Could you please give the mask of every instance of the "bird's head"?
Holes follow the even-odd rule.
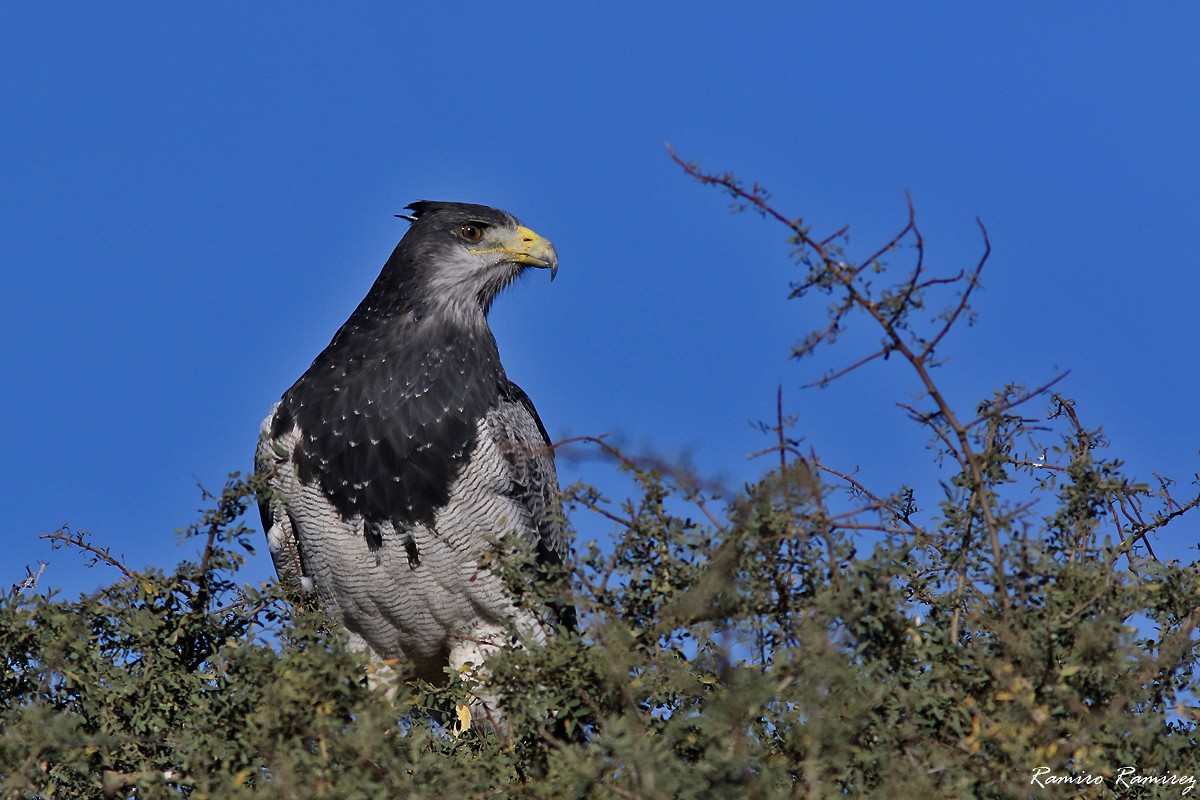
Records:
[[[403,252],[412,277],[429,298],[457,305],[464,302],[477,302],[485,313],[496,295],[528,267],[549,269],[553,280],[558,264],[556,251],[550,242],[524,226],[513,215],[487,206],[461,203],[420,201],[407,206],[411,214],[401,216],[413,223],[397,250]]]

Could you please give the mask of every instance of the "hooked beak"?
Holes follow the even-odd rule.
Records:
[[[476,254],[492,253],[502,253],[506,255],[505,261],[542,269],[550,269],[551,281],[555,278],[558,268],[558,260],[554,246],[547,240],[524,226],[518,226],[510,240],[501,247],[472,250]]]

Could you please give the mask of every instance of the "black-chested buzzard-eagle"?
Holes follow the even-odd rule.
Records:
[[[543,642],[556,625],[574,626],[570,601],[539,609],[521,607],[486,561],[504,543],[523,543],[541,565],[561,564],[567,555],[560,495],[549,438],[528,396],[506,376],[486,317],[494,297],[528,267],[558,270],[554,246],[503,211],[479,205],[423,201],[409,205],[411,225],[363,301],[263,422],[256,457],[257,468],[271,471],[270,488],[259,502],[272,558],[282,580],[298,592],[315,593],[320,606],[348,630],[352,645],[400,665],[400,674],[438,681],[447,667],[478,666],[506,637],[511,624],[528,642]]]

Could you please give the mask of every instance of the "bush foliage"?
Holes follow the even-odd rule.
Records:
[[[1104,440],[1053,387],[1004,386],[972,408],[953,408],[937,384],[937,347],[972,314],[970,302],[989,252],[985,232],[979,262],[957,274],[929,274],[915,218],[865,259],[849,259],[844,230],[818,240],[802,222],[776,211],[764,191],[676,160],[691,176],[729,192],[735,204],[786,226],[797,269],[791,300],[825,305],[825,318],[794,346],[798,359],[828,349],[850,325],[874,328],[880,345],[821,377],[823,385],[872,361],[890,358],[899,396],[921,395],[905,408],[929,433],[928,491],[902,486],[880,491],[802,447],[784,410],[763,426],[772,441],[760,479],[735,491],[655,458],[635,456],[598,438],[572,444],[603,456],[637,485],[630,498],[616,503],[588,485],[568,489],[571,515],[600,514],[612,536],[603,546],[578,543],[572,583],[584,630],[538,649],[505,651],[489,662],[506,707],[507,731],[455,728],[453,710],[471,687],[455,674],[443,685],[403,684],[392,699],[366,687],[367,665],[315,611],[290,605],[277,585],[243,586],[236,573],[260,535],[241,521],[263,476],[233,477],[189,531],[198,555],[170,571],[132,569],[84,536],[65,529],[49,537],[116,571],[112,584],[73,601],[39,588],[33,573],[0,600],[0,793],[6,798],[350,798],[407,797],[651,798],[1181,796],[1186,785],[1152,783],[1200,773],[1194,715],[1200,587],[1196,564],[1163,563],[1153,554],[1153,537],[1200,504],[1163,478],[1149,486],[1132,480],[1106,452]]]

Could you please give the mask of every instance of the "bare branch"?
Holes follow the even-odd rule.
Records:
[[[953,327],[961,314],[969,305],[970,296],[979,284],[979,278],[991,252],[991,246],[987,231],[982,221],[976,220],[983,238],[984,250],[968,280],[967,287],[957,304],[941,329],[926,346],[921,353],[923,359],[933,353],[937,346]]]
[[[102,562],[117,569],[127,578],[134,578],[136,573],[125,565],[122,561],[113,556],[108,548],[91,545],[86,539],[86,533],[75,533],[65,526],[53,534],[43,534],[39,538],[50,541],[56,549],[60,547],[72,547],[88,553],[93,556],[92,564]]]

